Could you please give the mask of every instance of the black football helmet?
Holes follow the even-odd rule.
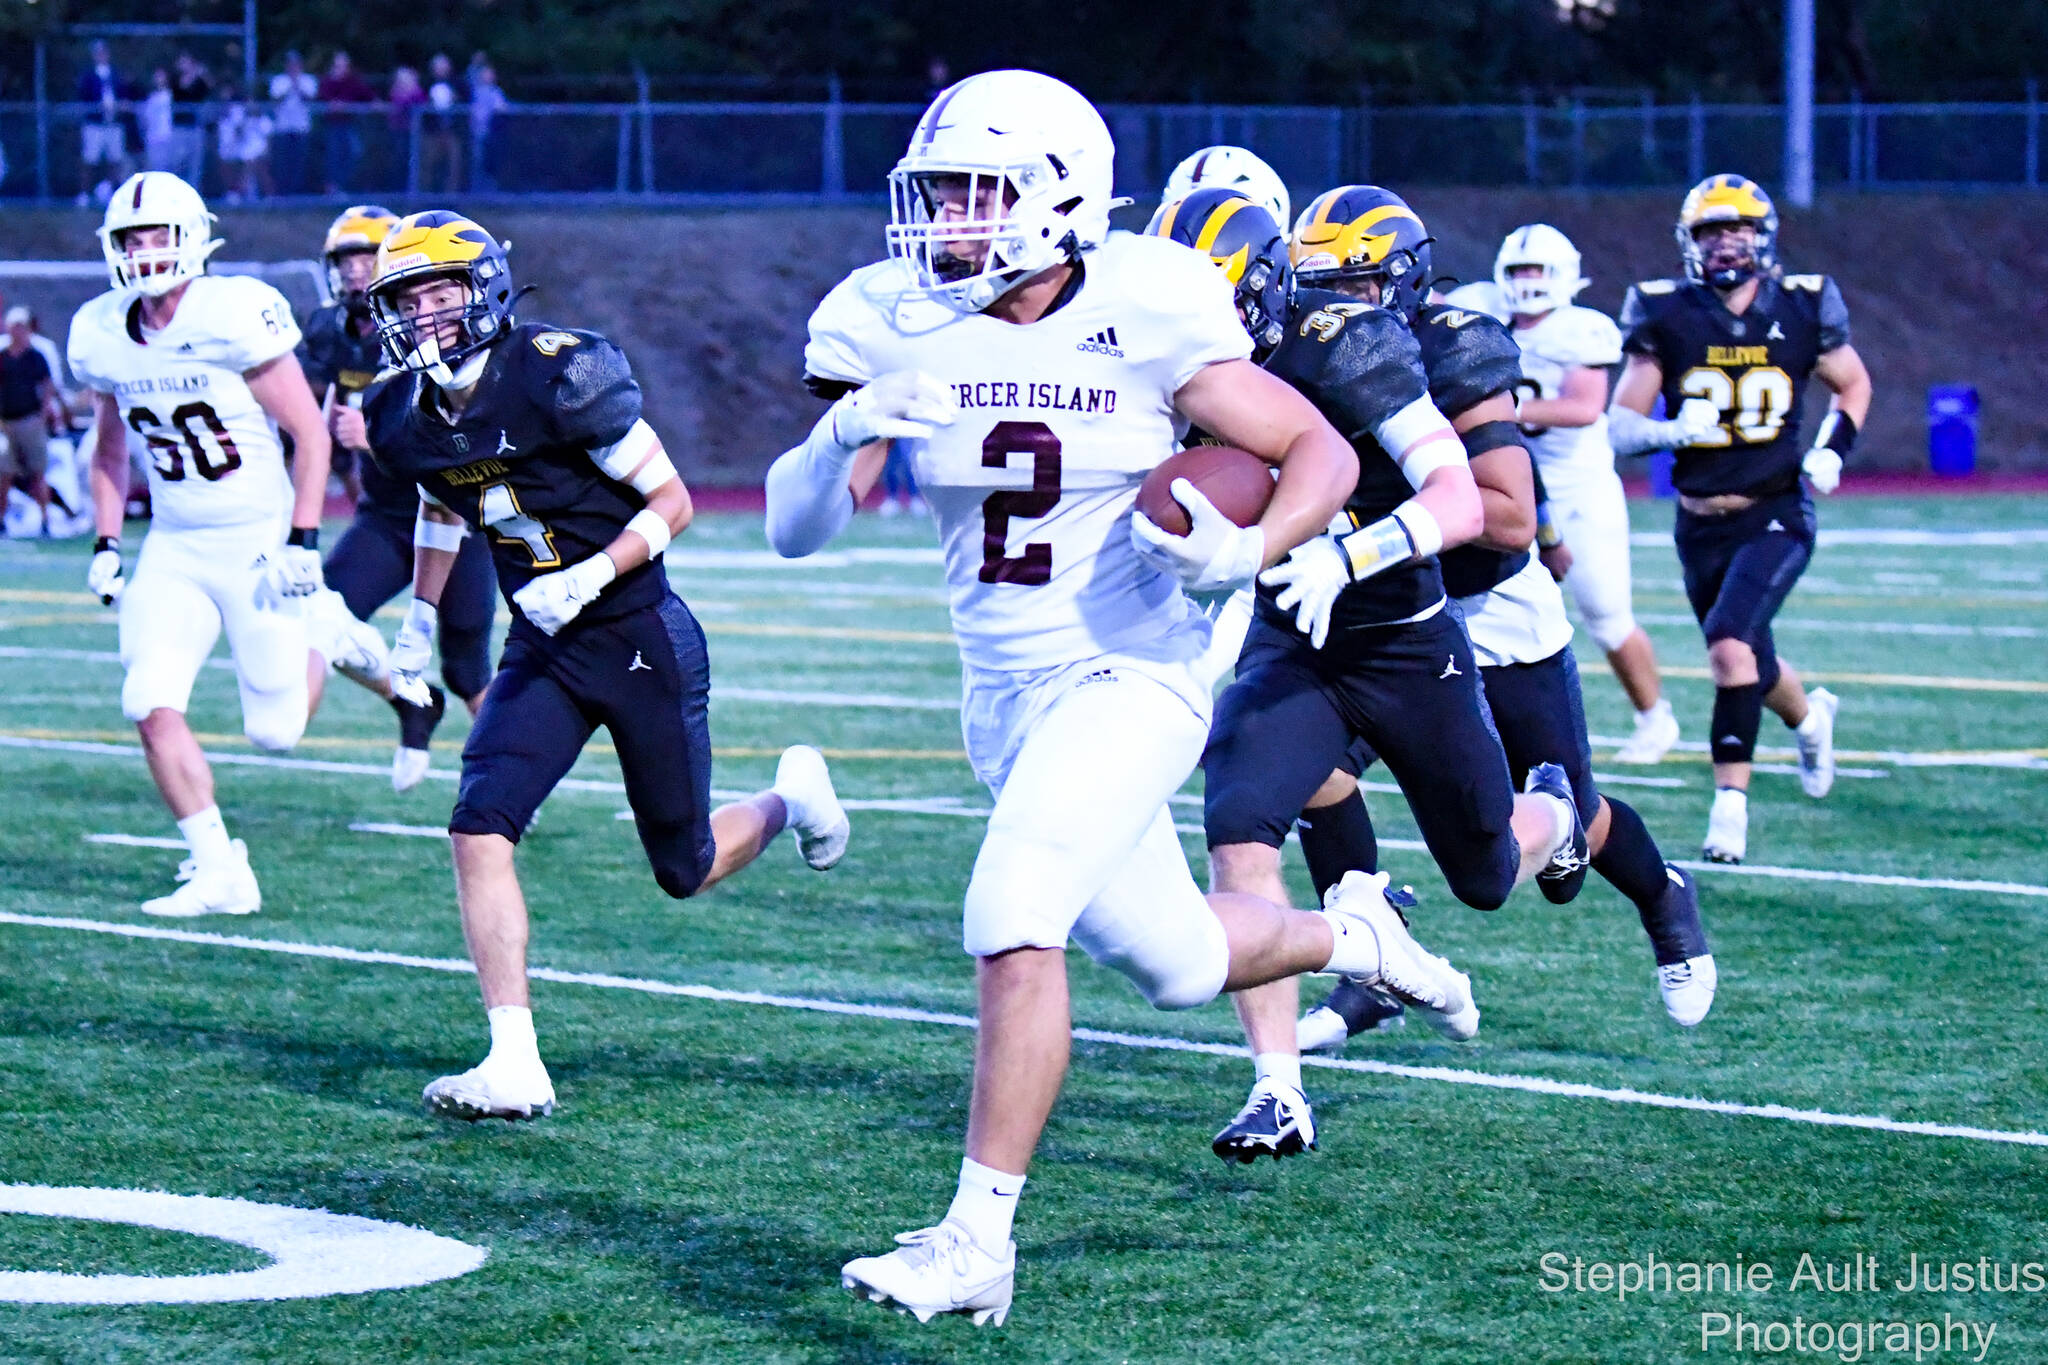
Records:
[[[1293,311],[1294,277],[1284,231],[1267,210],[1233,187],[1199,188],[1186,196],[1161,206],[1146,229],[1145,234],[1169,239],[1207,254],[1232,283],[1241,318],[1260,356],[1278,346]]]
[[[1432,267],[1430,237],[1421,219],[1399,195],[1375,185],[1347,185],[1328,190],[1314,199],[1297,219],[1292,244],[1292,259],[1299,283],[1315,287],[1334,287],[1345,281],[1370,279],[1379,281],[1381,305],[1410,319],[1427,303]]]

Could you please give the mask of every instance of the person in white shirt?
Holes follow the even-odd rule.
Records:
[[[262,899],[243,844],[230,838],[215,799],[210,768],[184,716],[193,684],[223,629],[233,652],[246,736],[262,749],[285,750],[297,743],[320,693],[329,658],[340,664],[362,646],[318,626],[319,643],[309,649],[309,600],[323,590],[317,540],[330,453],[327,429],[293,352],[301,334],[284,297],[260,279],[206,274],[214,220],[196,190],[169,172],[143,172],[116,188],[99,232],[113,288],[80,307],[70,327],[71,370],[94,395],[96,431],[90,480],[98,536],[86,585],[108,605],[118,601],[123,713],[137,726],[153,777],[192,853],[187,880],[170,894],[143,903],[144,913],[165,916],[254,913]],[[124,578],[120,540],[128,480],[130,431],[148,444],[153,520],[130,579]],[[295,454],[288,474],[279,429],[292,437]]]
[[[1358,877],[1318,912],[1298,912],[1243,893],[1204,897],[1189,871],[1167,802],[1192,772],[1207,739],[1211,692],[1196,670],[1210,627],[1184,594],[1243,584],[1322,532],[1358,479],[1356,454],[1303,396],[1253,364],[1228,280],[1201,254],[1169,241],[1109,230],[1115,148],[1099,113],[1071,87],[1036,72],[999,70],[964,79],[934,99],[892,175],[891,258],[849,275],[813,313],[804,364],[813,390],[838,397],[806,442],[778,458],[767,479],[769,543],[785,557],[810,555],[844,528],[895,441],[906,443],[941,539],[963,669],[963,730],[971,765],[997,795],[964,902],[963,945],[977,961],[980,1027],[965,1157],[952,1206],[940,1224],[898,1236],[898,1250],[843,1266],[845,1287],[927,1319],[942,1312],[1001,1322],[1011,1301],[1016,1250],[1009,1233],[1025,1173],[1065,1074],[1070,1030],[1064,950],[1070,938],[1130,979],[1157,1008],[1191,1009],[1219,993],[1305,972],[1362,970],[1379,980],[1400,977],[1440,1005],[1465,979],[1412,942],[1377,883]],[[1184,479],[1172,487],[1194,524],[1183,539],[1132,511],[1142,478],[1173,451],[1190,423],[1279,467],[1272,502],[1257,525],[1238,528]]]
[[[1538,530],[1543,562],[1566,588],[1635,711],[1634,731],[1614,756],[1617,763],[1658,763],[1680,737],[1679,725],[1662,688],[1653,645],[1632,614],[1628,510],[1607,431],[1608,369],[1621,361],[1620,331],[1607,315],[1571,302],[1586,285],[1579,252],[1561,230],[1539,223],[1517,228],[1507,236],[1497,254],[1493,279],[1452,290],[1447,301],[1509,322],[1521,352],[1526,384],[1516,410],[1548,499]]]
[[[299,53],[290,50],[283,57],[283,69],[270,80],[268,94],[273,107],[274,165],[277,188],[284,194],[303,193],[307,188],[305,173],[308,160],[312,118],[310,104],[317,97],[318,81],[304,66]]]

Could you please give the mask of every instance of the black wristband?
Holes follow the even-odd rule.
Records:
[[[1824,419],[1824,431],[1822,439],[1819,443],[1845,457],[1850,452],[1858,435],[1858,430],[1853,418],[1839,409],[1830,411]]]
[[[293,527],[288,534],[287,545],[307,549],[318,549],[319,528],[307,528]]]
[[[120,540],[118,536],[103,536],[98,537],[94,544],[94,553],[96,554],[107,551],[120,551]]]

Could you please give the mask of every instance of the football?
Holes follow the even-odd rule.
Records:
[[[1275,472],[1272,466],[1242,449],[1219,445],[1198,445],[1175,453],[1155,467],[1142,482],[1137,501],[1139,511],[1164,530],[1184,537],[1192,528],[1186,510],[1171,497],[1170,489],[1174,480],[1186,478],[1238,526],[1251,526],[1262,516],[1273,495]]]

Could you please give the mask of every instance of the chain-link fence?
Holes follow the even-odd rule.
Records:
[[[677,199],[788,196],[825,199],[878,195],[922,108],[913,104],[731,103],[519,104],[485,119],[376,105],[320,108],[308,133],[280,131],[260,104],[124,108],[110,123],[98,105],[0,103],[0,199],[89,202],[132,168],[175,169],[221,199],[403,197],[449,193]],[[1158,189],[1175,162],[1199,146],[1225,142],[1252,146],[1298,189],[1362,180],[1405,186],[1669,187],[1733,168],[1773,181],[1783,161],[1783,120],[1776,105],[1660,105],[1647,101],[1625,107],[1584,102],[1446,107],[1109,106],[1103,111],[1118,143],[1120,189],[1136,196]],[[2042,104],[1830,104],[1815,111],[1815,179],[1825,187],[2040,185]]]

